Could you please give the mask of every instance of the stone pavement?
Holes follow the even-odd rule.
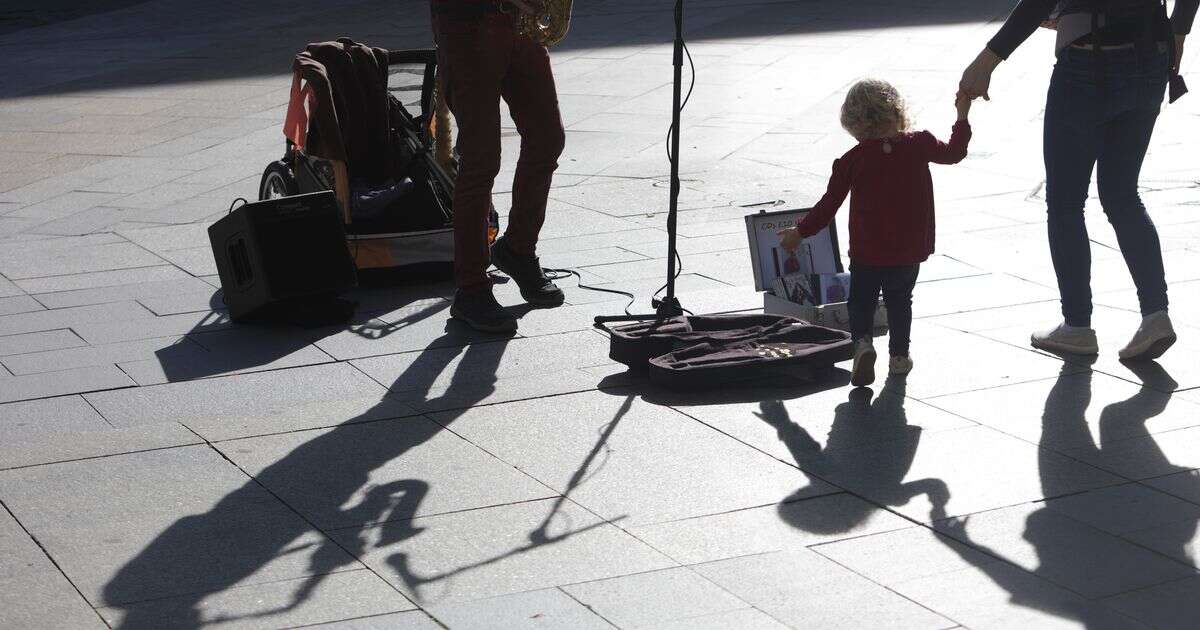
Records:
[[[916,297],[913,376],[851,393],[843,371],[835,382],[681,395],[655,390],[622,375],[606,357],[607,341],[588,326],[594,314],[620,312],[624,302],[569,286],[567,307],[524,314],[519,337],[498,342],[447,323],[446,284],[359,291],[360,315],[350,327],[269,330],[232,325],[223,312],[204,229],[238,196],[253,197],[262,168],[280,155],[291,55],[305,43],[344,35],[392,49],[430,44],[423,1],[150,0],[45,17],[5,8],[0,79],[0,628],[332,627],[366,628],[1196,627],[1200,612],[1196,549],[1200,516],[1200,193],[1192,139],[1200,132],[1200,95],[1165,110],[1143,174],[1145,198],[1161,228],[1181,341],[1159,364],[1126,368],[1114,353],[1139,321],[1131,281],[1097,203],[1089,207],[1102,354],[1094,366],[1034,352],[1026,344],[1030,328],[1054,323],[1057,310],[1044,233],[1039,121],[1050,64],[1048,33],[1039,34],[997,72],[993,101],[976,106],[971,157],[961,166],[936,169],[940,252],[925,266]],[[742,217],[760,208],[808,205],[822,192],[830,162],[851,144],[836,120],[844,88],[863,74],[892,79],[909,97],[920,126],[948,135],[956,79],[1014,0],[814,1],[693,0],[686,16],[697,84],[684,118],[681,300],[696,313],[755,309]],[[670,2],[585,0],[568,39],[553,55],[569,137],[541,250],[547,265],[576,267],[592,283],[637,290],[641,309],[665,272],[666,162],[663,145],[670,100]],[[510,127],[496,205],[504,207],[518,139]],[[502,302],[520,303],[511,286],[503,285]]]

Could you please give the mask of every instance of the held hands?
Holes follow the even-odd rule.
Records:
[[[964,95],[971,100],[981,97],[986,100],[990,100],[989,90],[992,73],[1002,60],[1001,58],[989,49],[985,47],[977,57],[965,70],[960,81],[958,95]]]
[[[803,239],[798,230],[794,227],[776,232],[780,239],[780,247],[786,251],[794,251],[799,247]]]
[[[958,115],[958,121],[967,121],[972,104],[972,100],[963,93],[959,92],[956,97],[955,104]]]

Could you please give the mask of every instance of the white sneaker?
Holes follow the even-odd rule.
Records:
[[[1126,347],[1119,351],[1119,358],[1123,361],[1145,361],[1157,359],[1165,353],[1176,341],[1177,337],[1166,310],[1153,313],[1145,316],[1133,337]]]
[[[1099,350],[1095,331],[1090,328],[1069,326],[1065,322],[1052,329],[1045,331],[1032,333],[1031,344],[1034,348],[1054,352],[1088,355],[1098,354]]]
[[[910,356],[891,356],[889,364],[889,375],[907,375],[913,370],[913,362]]]
[[[855,343],[854,356],[851,373],[851,384],[857,387],[864,387],[872,384],[875,380],[874,367],[877,356],[871,337],[864,337]]]

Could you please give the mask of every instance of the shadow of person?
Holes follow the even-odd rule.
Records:
[[[1073,367],[1066,365],[1046,398],[1042,416],[1042,445],[1039,449],[1039,467],[1043,496],[1048,500],[1076,493],[1078,485],[1061,475],[1061,457],[1051,447],[1056,444],[1069,444],[1078,458],[1111,469],[1105,462],[1128,462],[1130,451],[1123,447],[1128,439],[1140,439],[1137,465],[1169,474],[1191,470],[1170,463],[1152,435],[1148,435],[1144,423],[1166,411],[1172,394],[1144,385],[1130,398],[1107,405],[1099,414],[1099,436],[1092,435],[1085,415],[1092,399],[1093,372],[1076,373]],[[1007,559],[1000,553],[971,538],[968,529],[969,517],[946,520],[936,525],[937,530],[973,548],[974,552],[938,537],[1009,593],[1012,603],[1083,623],[1086,628],[1114,627],[1114,620],[1128,620],[1082,598],[1062,597],[1007,562],[982,561],[977,551],[1002,561]],[[1124,559],[1101,553],[1091,554],[1084,562],[1078,554],[1064,550],[1064,515],[1044,503],[1027,517],[1022,537],[1033,547],[1038,565],[1030,572],[1055,584],[1085,584],[1127,573]],[[1191,556],[1188,550],[1198,523],[1192,520],[1164,530],[1155,545],[1162,553],[1183,561]],[[1128,366],[1146,383],[1153,383],[1156,387],[1175,382],[1159,364],[1151,362]],[[1116,504],[1091,506],[1099,511],[1115,514],[1129,507]],[[1106,495],[1096,494],[1091,500],[1104,501]],[[1200,483],[1200,479],[1189,475],[1193,483]]]
[[[835,510],[808,509],[799,501],[809,496],[805,489],[801,489],[778,505],[781,519],[793,526],[809,532],[829,534],[848,532],[861,524],[881,506],[904,506],[916,496],[926,495],[932,506],[931,519],[943,518],[950,494],[946,485],[941,479],[929,478],[905,482],[919,446],[922,427],[909,425],[904,406],[906,386],[904,377],[890,376],[876,398],[868,387],[852,389],[846,402],[836,406],[834,420],[824,448],[801,426],[792,420],[781,401],[762,401],[757,416],[775,428],[779,438],[786,446],[799,467],[814,482],[821,481],[853,486],[861,484],[870,486],[870,500],[852,501]],[[876,445],[884,451],[869,459],[856,456],[854,448],[866,445]]]
[[[311,557],[309,576],[297,589],[289,603],[277,609],[256,612],[253,617],[266,617],[300,606],[328,574],[356,561],[362,549],[342,547],[325,536],[312,536],[317,527],[279,502],[271,489],[285,487],[298,471],[327,470],[319,498],[321,507],[359,522],[395,521],[385,528],[385,543],[416,536],[420,531],[411,522],[423,497],[432,489],[421,479],[405,479],[374,487],[354,507],[342,509],[368,482],[372,471],[432,439],[457,415],[438,416],[442,424],[430,421],[406,423],[390,443],[355,450],[355,457],[345,457],[346,449],[355,447],[339,430],[324,431],[263,469],[204,513],[187,516],[173,523],[116,572],[102,590],[105,604],[125,609],[118,628],[195,628],[229,618],[204,619],[199,605],[207,596],[234,586],[282,556],[318,545]],[[434,407],[440,399],[452,400],[454,408],[465,410],[495,391],[496,373],[509,339],[454,348],[437,339],[399,376],[394,387],[402,383],[408,399],[421,398]],[[428,396],[439,376],[460,353],[461,359],[446,389],[432,399]],[[137,602],[169,595],[169,605],[139,606]],[[372,416],[369,412],[341,423],[345,426]]]

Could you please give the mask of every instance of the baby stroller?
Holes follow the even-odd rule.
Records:
[[[292,90],[284,127],[286,146],[283,158],[267,166],[260,182],[260,200],[328,190],[334,191],[342,210],[349,249],[358,269],[428,269],[430,264],[448,270],[453,260],[452,203],[456,165],[450,146],[449,116],[436,94],[436,55],[433,49],[393,51],[365,46],[345,38],[332,42],[311,44],[295,58]],[[493,209],[490,230],[493,239],[498,229],[498,217]]]

